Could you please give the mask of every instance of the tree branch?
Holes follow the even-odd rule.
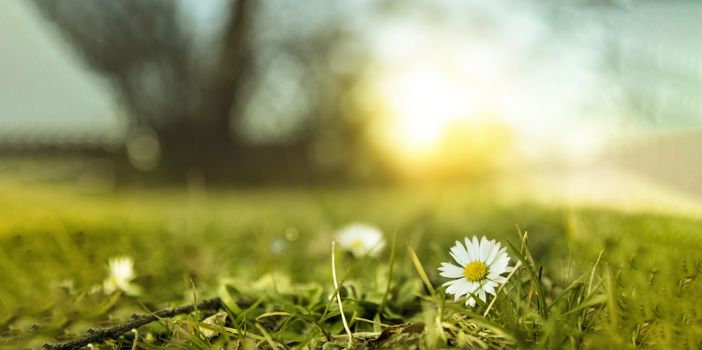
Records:
[[[110,327],[95,330],[89,329],[86,335],[80,338],[60,344],[44,344],[43,350],[60,350],[79,349],[91,343],[101,342],[107,339],[113,339],[136,328],[157,320],[161,318],[168,318],[182,314],[189,314],[196,310],[215,310],[224,306],[219,296],[215,298],[208,299],[196,304],[186,305],[174,308],[167,308],[148,315],[133,315],[131,319],[124,323]]]

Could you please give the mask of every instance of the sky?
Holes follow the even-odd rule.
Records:
[[[67,142],[77,137],[81,142],[119,138],[125,127],[118,103],[104,82],[97,76],[86,70],[67,45],[58,37],[57,32],[41,19],[29,1],[0,1],[0,67],[3,76],[0,80],[0,138],[30,141],[53,138]]]

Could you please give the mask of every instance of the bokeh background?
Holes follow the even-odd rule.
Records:
[[[459,1],[263,1],[56,1],[39,0],[0,2],[0,176],[22,187],[34,183],[68,184],[81,193],[109,193],[124,188],[254,186],[369,186],[505,182],[511,191],[543,198],[613,202],[645,202],[663,207],[696,205],[702,193],[702,38],[694,34],[702,31],[702,5],[694,1],[533,1],[509,2]]]

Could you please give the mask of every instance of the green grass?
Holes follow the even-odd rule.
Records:
[[[354,346],[361,348],[419,347],[424,348],[627,348],[696,349],[702,347],[702,287],[699,280],[702,267],[702,221],[687,218],[617,212],[592,208],[563,208],[501,201],[489,186],[422,189],[361,189],[185,191],[127,191],[104,196],[77,195],[69,189],[50,189],[33,186],[22,189],[3,185],[0,212],[0,346],[36,348],[45,342],[56,343],[84,335],[88,329],[126,322],[131,316],[219,295],[228,304],[221,326],[204,326],[201,320],[215,312],[207,310],[155,322],[139,330],[137,348],[174,348],[207,349],[223,346],[287,348],[342,348],[347,346],[338,306],[329,297],[335,293],[332,280],[330,252],[334,229],[354,220],[373,223],[385,231],[389,245],[379,258],[356,259],[337,250],[336,262],[344,311],[354,335]],[[486,315],[487,304],[470,309],[444,295],[437,269],[441,262],[450,260],[448,250],[454,241],[472,233],[513,243],[512,264],[521,258],[523,265],[499,294]],[[127,254],[134,257],[138,283],[145,291],[139,298],[90,291],[106,277],[108,257]],[[132,348],[133,335],[105,343],[105,348]],[[207,327],[219,330],[219,337],[205,337]],[[518,234],[516,225],[528,233],[528,241]]]

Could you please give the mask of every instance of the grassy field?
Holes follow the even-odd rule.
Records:
[[[349,344],[334,296],[330,252],[335,230],[350,222],[367,222],[383,229],[388,245],[379,257],[357,259],[337,249],[336,265],[344,311],[352,333],[352,346],[358,348],[593,348],[631,348],[696,349],[702,347],[702,287],[699,280],[702,269],[702,220],[590,208],[569,208],[503,199],[490,186],[413,189],[289,189],[198,191],[124,191],[108,195],[79,195],[70,189],[2,184],[0,205],[0,346],[8,348],[39,348],[42,344],[63,342],[87,334],[87,330],[124,323],[132,316],[219,296],[226,305],[220,310],[202,310],[157,321],[95,348],[186,348],[190,349],[251,348],[346,348]],[[473,233],[513,244],[511,265],[520,260],[522,264],[495,299],[495,304],[469,308],[445,295],[437,268],[441,262],[450,261],[449,250],[453,242]],[[117,293],[108,295],[98,290],[108,273],[108,258],[126,255],[134,258],[138,284],[143,291],[138,298]],[[215,313],[220,322],[202,322]]]

